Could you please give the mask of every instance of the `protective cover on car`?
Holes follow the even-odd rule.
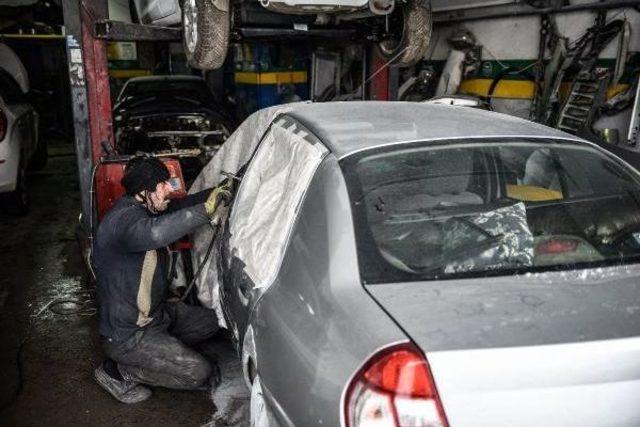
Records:
[[[318,140],[290,118],[283,117],[276,120],[261,142],[251,166],[243,178],[242,185],[237,193],[233,211],[229,220],[230,232],[229,245],[236,257],[242,261],[244,271],[256,288],[264,288],[272,283],[278,271],[295,217],[296,212],[316,169],[328,151]]]
[[[6,70],[16,81],[24,93],[29,92],[29,83],[28,74],[22,62],[13,50],[4,44],[0,43],[0,67]]]
[[[235,174],[249,161],[256,150],[258,144],[265,134],[273,120],[279,115],[291,111],[295,104],[287,104],[261,110],[253,114],[243,122],[227,140],[216,154],[202,171],[193,184],[189,192],[192,193],[216,186],[226,178],[223,172]],[[223,317],[219,302],[217,265],[215,261],[218,257],[216,244],[212,253],[201,274],[196,281],[199,301],[205,306],[215,309],[222,323]],[[194,268],[199,265],[204,257],[213,233],[211,227],[205,226],[196,231],[192,237],[193,245],[193,260]],[[233,229],[232,233],[238,232],[239,226],[243,235],[251,234],[250,225],[245,221],[244,225],[239,225]],[[258,208],[255,212],[245,214],[253,221],[259,221],[261,213]],[[261,194],[260,198],[278,197],[276,194]],[[243,189],[242,193],[256,196],[255,192]],[[243,247],[238,250],[248,253],[253,250],[247,247]],[[293,142],[279,139],[278,143],[291,143]],[[254,270],[252,279],[259,279]],[[279,191],[287,191],[290,189],[279,187]],[[266,215],[271,210],[264,206]],[[278,166],[278,161],[273,164]],[[259,222],[254,222],[257,227]]]

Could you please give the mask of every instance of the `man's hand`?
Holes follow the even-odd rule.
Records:
[[[223,185],[213,189],[207,200],[204,204],[205,209],[207,214],[210,218],[213,218],[216,212],[222,201],[228,202],[231,198],[232,195],[230,190],[227,185]]]

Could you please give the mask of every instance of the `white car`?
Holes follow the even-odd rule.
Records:
[[[237,30],[236,26],[259,28],[279,28],[290,31],[295,29],[297,34],[303,35],[312,29],[333,28],[351,28],[357,30],[356,38],[376,42],[380,54],[395,65],[407,66],[416,62],[425,55],[431,36],[431,0],[238,0],[234,2],[227,0],[132,0],[137,18],[141,23],[168,26],[182,24],[184,49],[189,62],[193,67],[203,69],[215,69],[223,66],[231,33]]]
[[[43,143],[38,145],[38,123],[39,117],[37,113],[27,100],[28,80],[23,66],[13,51],[4,44],[0,44],[0,206],[5,210],[11,213],[22,215],[27,213],[29,204],[26,174],[27,168],[40,169],[46,162],[46,147]]]

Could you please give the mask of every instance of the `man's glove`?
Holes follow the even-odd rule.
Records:
[[[213,189],[207,200],[204,204],[205,209],[207,214],[210,218],[213,218],[218,208],[221,204],[221,201],[225,201],[225,203],[231,200],[232,193],[227,185],[223,185]]]

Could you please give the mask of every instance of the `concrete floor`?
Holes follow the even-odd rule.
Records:
[[[0,367],[0,426],[116,426],[127,425],[194,426],[206,424],[213,426],[247,425],[247,392],[241,381],[239,367],[228,343],[211,343],[206,354],[219,359],[226,383],[213,394],[204,391],[188,392],[155,388],[151,399],[135,405],[120,404],[100,388],[92,378],[93,370],[102,359],[97,334],[94,297],[95,293],[86,277],[75,233],[79,209],[79,193],[74,152],[71,144],[51,143],[47,169],[29,176],[33,209],[27,217],[13,218],[0,212],[0,267]],[[46,304],[60,297],[86,302],[84,315],[55,314]],[[54,307],[58,312],[75,306],[65,304]],[[22,370],[22,381],[18,380]]]

